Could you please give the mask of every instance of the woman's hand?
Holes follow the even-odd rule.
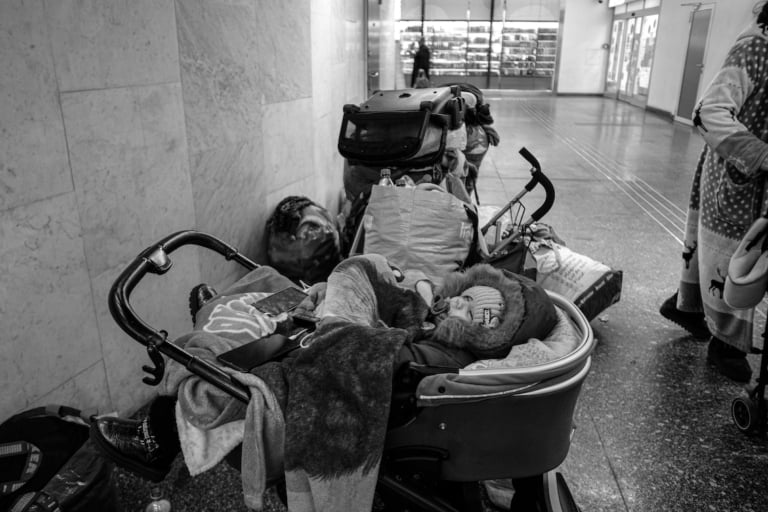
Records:
[[[483,125],[482,127],[486,133],[487,138],[490,145],[496,146],[500,143],[500,138],[497,131],[492,127],[487,125]]]
[[[767,172],[768,172],[768,154],[763,160],[760,166],[760,171]]]

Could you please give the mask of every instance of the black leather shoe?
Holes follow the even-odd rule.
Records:
[[[696,338],[704,340],[711,336],[705,320],[705,315],[702,313],[684,312],[676,308],[678,294],[676,291],[675,294],[664,301],[659,310],[661,315],[665,318],[682,327]]]
[[[218,294],[215,289],[205,283],[201,283],[193,288],[190,293],[189,300],[189,307],[193,323],[195,322],[197,314],[201,308]]]
[[[746,354],[738,349],[729,345],[715,337],[712,337],[708,345],[707,358],[707,362],[712,365],[723,375],[737,382],[746,383],[751,380],[752,370],[746,358]]]
[[[109,417],[102,417],[94,420],[90,427],[90,438],[97,446],[105,457],[112,461],[118,466],[126,469],[145,479],[155,482],[163,480],[170,470],[176,453],[170,453],[161,446],[150,427],[148,418],[141,420],[134,420]]]

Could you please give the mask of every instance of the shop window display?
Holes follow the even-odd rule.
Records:
[[[466,81],[482,88],[550,89],[555,68],[558,34],[557,22],[425,21],[423,25],[426,42],[432,53],[431,79],[433,83],[445,83],[457,81]],[[405,77],[410,77],[413,63],[413,55],[418,46],[422,25],[420,21],[399,21],[398,25],[402,71]]]

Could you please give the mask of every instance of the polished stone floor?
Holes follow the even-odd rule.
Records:
[[[539,159],[546,174],[553,180],[557,195],[555,205],[543,221],[553,227],[571,249],[624,272],[622,299],[591,322],[597,341],[591,371],[582,390],[576,413],[576,428],[568,457],[561,470],[583,512],[650,512],[673,511],[761,512],[768,509],[768,441],[743,435],[730,420],[730,403],[743,389],[711,369],[705,362],[706,342],[697,341],[658,315],[658,305],[675,290],[681,257],[686,201],[696,159],[703,143],[691,128],[618,101],[595,97],[564,97],[492,91],[486,92],[502,143],[491,149],[482,166],[478,189],[482,205],[501,205],[527,182],[529,165],[517,154],[525,146]],[[161,484],[171,492],[175,510],[244,510],[239,493],[239,476],[230,468],[221,468],[191,480],[180,468]],[[127,510],[137,510],[148,494],[148,485],[120,471],[116,474]],[[536,189],[523,200],[534,208],[542,196]],[[763,332],[764,312],[759,312],[757,334]],[[750,355],[750,362],[756,370],[759,356]]]
[[[768,510],[768,442],[747,437],[737,430],[730,419],[730,403],[743,389],[711,369],[705,362],[706,343],[697,341],[658,315],[658,305],[675,290],[681,257],[686,204],[695,162],[704,142],[691,128],[617,101],[593,97],[524,97],[487,93],[502,141],[482,168],[481,201],[498,201],[520,189],[528,166],[515,152],[523,145],[536,155],[555,185],[557,200],[545,219],[567,243],[570,248],[624,272],[622,299],[591,323],[597,340],[592,370],[581,393],[571,451],[562,469],[583,511],[725,511],[740,512]],[[761,335],[766,314],[758,313],[758,331]],[[749,356],[755,370],[760,356]],[[499,182],[505,193],[499,196]]]

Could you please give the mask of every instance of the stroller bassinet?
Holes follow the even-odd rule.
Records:
[[[410,375],[419,381],[416,394],[410,402],[414,408],[412,419],[387,431],[377,488],[388,510],[414,510],[452,512],[482,509],[478,481],[489,479],[513,479],[516,491],[511,510],[579,511],[561,476],[553,471],[565,458],[569,449],[574,409],[582,383],[589,371],[594,340],[590,326],[583,313],[562,297],[549,294],[573,329],[575,349],[565,356],[545,364],[518,368],[462,370],[445,374],[441,368],[412,366]],[[123,330],[146,348],[155,367],[143,367],[151,375],[143,381],[150,385],[160,383],[164,370],[164,355],[183,365],[194,374],[239,400],[248,402],[249,390],[216,365],[193,355],[168,340],[168,333],[150,326],[137,316],[130,303],[131,292],[147,273],[163,275],[172,267],[170,254],[182,246],[193,245],[208,248],[252,270],[260,267],[231,246],[212,236],[194,231],[183,231],[171,235],[142,251],[119,276],[110,290],[109,305],[113,317]]]

